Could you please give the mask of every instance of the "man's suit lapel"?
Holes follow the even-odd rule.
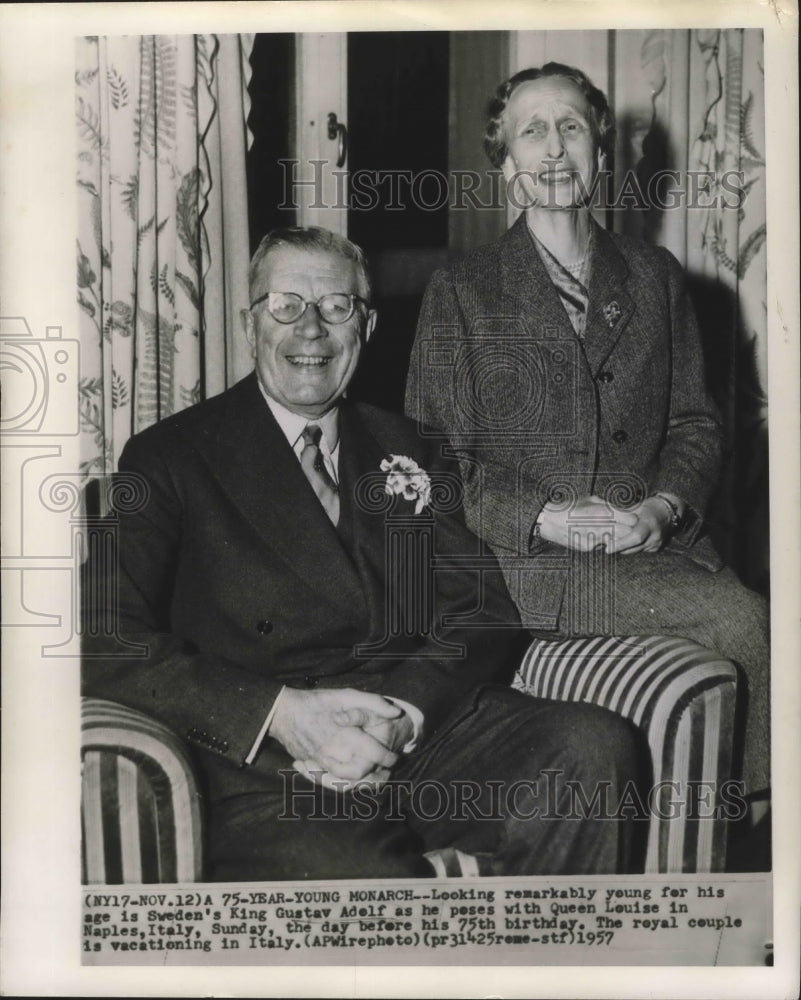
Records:
[[[385,475],[380,468],[381,460],[389,458],[389,453],[380,443],[356,407],[344,403],[340,411],[340,447],[339,464],[342,507],[345,517],[344,531],[348,546],[362,582],[364,596],[368,603],[372,633],[383,634],[387,626],[387,540],[385,511],[371,501],[367,484],[381,487]],[[363,490],[357,489],[361,479]],[[409,455],[416,459],[421,456]]]
[[[634,313],[636,304],[624,287],[629,273],[628,264],[607,232],[593,222],[593,246],[591,263],[588,311],[585,334],[585,350],[593,375],[597,375]]]
[[[358,483],[363,477],[371,473],[381,476],[380,464],[382,460],[389,457],[367,427],[355,407],[344,401],[340,408],[340,444],[339,463],[341,510],[340,532],[347,547],[354,556],[366,546],[371,549],[378,545],[383,546],[383,533],[379,542],[374,530],[376,518],[363,508],[364,497],[359,497]]]
[[[287,566],[313,590],[335,606],[347,609],[350,615],[363,601],[360,583],[354,567],[343,548],[341,540],[314,493],[295,455],[262,396],[254,374],[229,391],[227,411],[220,423],[207,429],[196,445],[208,456],[209,468],[240,513],[258,533],[267,546],[285,560]]]

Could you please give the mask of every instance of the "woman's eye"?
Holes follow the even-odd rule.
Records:
[[[534,123],[536,124],[531,124],[526,127],[523,134],[528,135],[541,136],[545,134],[545,127],[540,123]]]

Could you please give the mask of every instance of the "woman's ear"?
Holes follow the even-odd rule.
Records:
[[[599,147],[596,155],[597,157],[597,169],[600,174],[606,169],[606,159],[607,161],[606,153]]]

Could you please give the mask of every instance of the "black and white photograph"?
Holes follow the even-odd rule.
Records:
[[[725,19],[682,5],[619,7],[505,4],[491,17],[473,4],[164,4],[126,15],[119,5],[45,5],[55,17],[37,51],[34,5],[11,21],[0,87],[10,165],[0,199],[7,246],[0,302],[3,485],[4,768],[5,991],[110,995],[519,996],[789,996],[798,978],[798,390],[797,12],[733,3]],[[50,932],[64,971],[30,966]],[[59,70],[43,73],[41,95],[26,55]],[[50,165],[25,148],[34,134]]]

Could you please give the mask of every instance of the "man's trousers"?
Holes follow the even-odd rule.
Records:
[[[424,854],[451,847],[475,857],[480,874],[512,876],[630,872],[641,869],[648,818],[635,818],[632,802],[641,800],[650,765],[647,747],[628,720],[595,706],[537,699],[494,684],[478,690],[455,709],[447,723],[420,748],[400,760],[386,786],[378,794],[357,791],[331,792],[292,771],[290,758],[272,741],[267,750],[275,759],[275,780],[266,782],[264,789],[216,802],[210,818],[210,877],[218,881],[432,877],[435,871]]]

